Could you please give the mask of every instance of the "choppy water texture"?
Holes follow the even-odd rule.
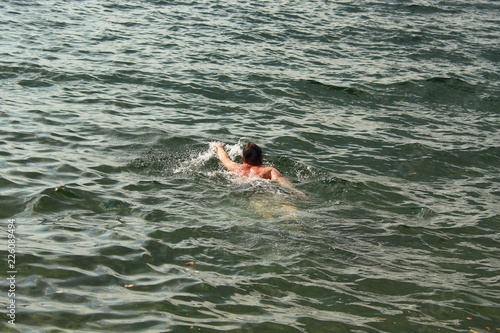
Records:
[[[0,5],[0,172],[2,235],[7,233],[7,220],[17,219],[17,315],[15,328],[2,316],[0,331],[8,332],[496,332],[500,331],[499,146],[499,63],[500,3],[494,1],[101,1],[1,1]],[[275,166],[310,198],[304,202],[264,181],[253,186],[227,173],[215,157],[212,141],[223,141],[234,160],[239,160],[241,147],[250,139],[263,147],[266,165]],[[0,270],[3,277],[7,269],[6,237],[2,237]],[[7,281],[2,278],[0,298],[7,305]]]

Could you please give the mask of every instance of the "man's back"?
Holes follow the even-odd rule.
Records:
[[[238,164],[236,162],[231,171],[239,176],[248,177],[259,177],[265,179],[276,179],[282,175],[274,168],[270,167],[256,166],[252,166],[248,164]]]

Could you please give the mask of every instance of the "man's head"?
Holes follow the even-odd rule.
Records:
[[[243,152],[242,161],[247,164],[254,166],[258,166],[262,165],[262,152],[261,148],[254,143],[250,142],[244,147]]]

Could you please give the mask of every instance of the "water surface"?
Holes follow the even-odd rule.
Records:
[[[0,213],[6,233],[8,219],[16,219],[17,257],[16,326],[9,325],[5,314],[0,325],[5,332],[491,332],[500,330],[499,145],[499,3],[492,1],[341,1],[218,2],[214,1],[42,1],[31,3],[10,0],[0,3],[0,125]],[[252,139],[264,149],[264,164],[274,166],[310,198],[305,202],[264,181],[253,187],[227,172],[214,155],[213,141],[223,141],[233,161],[241,159],[241,148]],[[7,245],[2,245],[1,276],[7,272]],[[2,304],[7,304],[7,282],[3,279]]]

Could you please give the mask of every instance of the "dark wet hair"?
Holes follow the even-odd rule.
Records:
[[[260,166],[262,162],[261,158],[262,156],[262,152],[261,148],[254,143],[253,142],[249,142],[243,149],[243,162],[254,166]]]

